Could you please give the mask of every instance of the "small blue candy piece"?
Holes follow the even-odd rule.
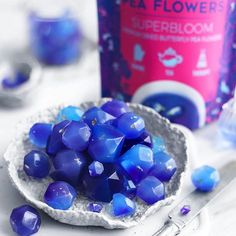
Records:
[[[104,169],[104,168],[103,164],[97,161],[93,161],[89,166],[88,169],[89,167],[89,172],[90,176],[94,177],[97,176],[101,175],[103,173]]]
[[[151,148],[153,147],[152,140],[152,138],[149,132],[148,131],[144,131],[141,135],[141,136],[135,139],[126,139],[123,146],[122,153],[126,152],[127,151],[133,146],[137,144],[142,144]]]
[[[113,194],[116,193],[121,192],[123,188],[123,179],[116,171],[113,165],[109,164],[105,164],[103,173],[99,176],[93,177],[87,171],[83,177],[83,183],[85,194],[89,199],[96,201],[106,202],[110,202],[112,199]]]
[[[194,170],[192,174],[192,182],[193,184],[196,188],[197,189],[204,192],[208,192],[214,190],[219,183],[220,181],[220,176],[218,171],[214,168],[210,166],[205,165],[201,167]]]
[[[62,135],[66,126],[71,122],[67,120],[65,120],[59,123],[54,126],[50,137],[49,138],[46,150],[49,155],[55,155],[61,150],[66,149],[65,145],[62,142]]]
[[[115,118],[111,115],[105,112],[99,108],[95,107],[93,107],[89,109],[84,113],[83,118],[84,122],[91,128],[98,124],[103,124],[108,121],[113,119]]]
[[[124,181],[124,188],[122,192],[125,194],[123,195],[129,196],[127,197],[132,198],[136,196],[136,192],[137,190],[136,185],[132,182],[134,181],[125,178]]]
[[[145,130],[145,123],[143,119],[139,116],[131,112],[127,112],[129,113],[125,113],[119,117],[114,121],[114,126],[118,128],[121,132],[125,134],[126,139],[135,139],[141,136],[141,135]]]
[[[41,225],[41,218],[37,210],[34,208],[28,205],[24,205],[17,208],[14,208],[10,216],[10,222],[12,229],[17,235],[22,236],[29,236],[34,234],[37,233]]]
[[[2,80],[2,87],[5,89],[16,89],[25,83],[29,80],[29,76],[24,73],[20,72],[22,71],[17,71],[13,77],[14,78],[6,77]]]
[[[44,178],[48,176],[50,169],[50,164],[48,156],[43,152],[34,150],[30,152],[24,157],[24,164],[23,168],[26,174],[29,176],[36,178]]]
[[[74,186],[77,186],[80,181],[80,178],[83,171],[87,163],[86,157],[82,154],[72,150],[64,150],[59,152],[58,152],[56,156],[53,159],[53,163],[55,170],[51,175],[51,176],[54,180],[67,182]]]
[[[56,122],[60,122],[64,120],[75,121],[80,121],[84,113],[79,107],[73,106],[68,106],[64,108],[60,110],[60,111],[57,116],[56,120],[58,121]]]
[[[157,152],[159,153],[154,154],[154,166],[151,170],[149,174],[150,175],[154,176],[160,180],[166,182],[170,180],[176,171],[177,168],[175,160],[166,153],[164,152]]]
[[[129,112],[130,110],[126,103],[125,102],[113,99],[113,100],[107,102],[101,106],[101,109],[106,112],[115,117],[118,117],[125,113]]]
[[[191,210],[191,209],[190,205],[184,205],[180,210],[181,215],[183,215],[183,216],[188,214]]]
[[[100,213],[103,208],[103,205],[102,205],[98,203],[89,203],[87,207],[88,211],[95,212],[96,213]]]
[[[63,143],[67,148],[75,150],[80,152],[84,151],[87,147],[89,143],[89,140],[91,135],[91,131],[89,127],[86,123],[82,121],[78,122],[79,121],[71,121],[65,128],[62,137],[62,141]]]
[[[65,210],[69,209],[72,205],[77,195],[77,194],[74,188],[69,184],[65,182],[61,181],[58,181],[50,184],[49,185],[44,195],[44,200],[46,204],[55,209],[64,210]]]
[[[119,157],[123,144],[124,140],[124,136],[120,131],[113,127],[112,126],[103,124],[104,125],[96,125],[93,130],[93,134],[89,144],[88,151],[92,158],[102,163],[112,163]]]
[[[135,183],[141,182],[140,181],[144,178],[145,178],[150,170],[154,165],[154,161],[153,154],[152,150],[148,147],[144,145],[139,144],[134,146],[125,153],[117,160],[120,168],[123,173],[130,179]]]
[[[165,198],[165,188],[162,182],[159,181],[156,177],[152,176],[149,176],[147,177],[141,181],[137,187],[137,197],[138,197],[146,203],[146,204],[151,205]]]
[[[47,144],[49,138],[52,132],[53,126],[52,124],[42,123],[35,123],[31,128],[29,132],[29,139],[31,143],[35,146],[39,148],[45,148]]]
[[[135,203],[130,199],[124,195],[120,193],[117,193],[113,195],[112,206],[112,210],[115,217],[123,217],[132,216],[135,212]]]
[[[164,139],[158,136],[152,136],[153,146],[153,152],[154,154],[160,152],[165,152],[166,150],[165,142]]]

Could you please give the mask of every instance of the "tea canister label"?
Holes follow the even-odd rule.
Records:
[[[215,113],[219,113],[222,100],[218,95],[224,82],[226,92],[231,95],[232,88],[228,88],[225,79],[225,71],[221,72],[223,65],[222,58],[230,49],[225,45],[227,41],[225,36],[230,37],[225,27],[230,7],[229,0],[207,0],[203,1],[193,0],[182,1],[178,0],[124,0],[122,1],[111,1],[114,3],[106,3],[100,0],[99,9],[100,31],[101,54],[103,89],[103,95],[118,97],[147,105],[152,107],[172,121],[178,123],[183,124],[193,129],[197,128],[212,120],[213,116],[209,114],[208,107],[213,105]],[[103,39],[107,34],[107,42]],[[109,65],[105,66],[106,60]]]

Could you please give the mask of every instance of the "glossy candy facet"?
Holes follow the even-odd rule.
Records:
[[[125,134],[126,139],[135,139],[141,136],[145,129],[145,123],[143,119],[139,116],[131,112],[127,112],[129,113],[125,113],[116,119],[114,123],[115,127]]]
[[[84,122],[92,129],[95,125],[102,124],[103,124],[110,120],[114,119],[115,118],[111,115],[105,112],[99,108],[95,107],[93,107],[89,109],[84,113],[83,118]]]
[[[74,188],[69,184],[65,182],[61,181],[50,183],[44,195],[44,202],[51,207],[55,209],[64,210],[65,210],[69,209],[72,205],[77,195],[77,194]]]
[[[54,126],[50,137],[49,138],[46,149],[48,154],[53,156],[57,154],[60,150],[66,149],[66,148],[62,141],[62,135],[66,126],[71,122],[67,120],[65,120],[59,123]]]
[[[126,103],[125,102],[113,99],[113,100],[107,102],[101,106],[101,109],[106,112],[115,117],[118,117],[125,113],[129,112],[130,110]]]
[[[35,123],[31,128],[29,132],[29,139],[31,143],[35,146],[39,148],[45,148],[47,144],[49,138],[52,132],[53,126],[52,124],[42,123]]]
[[[80,121],[82,117],[84,112],[78,107],[74,106],[69,106],[62,108],[58,114],[56,119],[58,123],[59,122],[60,122],[64,120],[75,121]]]
[[[200,191],[207,192],[214,190],[216,188],[220,181],[220,176],[218,171],[214,168],[210,166],[205,165],[201,167],[194,170],[192,174],[192,182],[196,188],[197,189]]]
[[[55,170],[51,175],[51,176],[54,180],[67,182],[74,186],[78,185],[80,181],[80,178],[87,164],[87,161],[85,156],[81,153],[71,150],[65,150],[57,153],[57,154],[53,159],[53,163]]]
[[[157,178],[161,181],[162,181],[166,182],[170,180],[175,173],[177,168],[177,166],[175,160],[166,153],[164,152],[159,152],[155,154],[154,155],[154,165],[149,174],[156,177]]]
[[[135,212],[135,203],[130,199],[124,195],[120,193],[117,193],[113,195],[112,206],[112,210],[115,217],[123,217],[132,216]]]
[[[37,210],[34,208],[28,205],[24,205],[13,209],[11,214],[10,217],[10,222],[12,229],[17,235],[22,236],[29,236],[34,234],[37,233],[41,225],[41,218]]]
[[[151,149],[144,145],[138,144],[137,144],[130,149],[121,156],[118,160],[119,166],[122,172],[130,179],[135,183],[139,182],[148,175],[149,170],[153,167],[154,163],[153,153]]]
[[[103,173],[104,169],[104,168],[103,164],[97,161],[93,161],[89,166],[89,168],[88,166],[90,176],[94,177],[97,176],[101,175]]]
[[[151,205],[165,198],[165,188],[162,182],[159,181],[156,177],[152,176],[149,176],[147,177],[141,181],[137,187],[137,197],[138,197],[146,203],[146,204]]]
[[[102,163],[113,163],[119,156],[122,149],[123,144],[124,140],[124,136],[120,131],[113,127],[112,126],[103,124],[104,125],[97,125],[94,127],[92,136],[89,144],[88,151],[91,156],[93,159]]]
[[[50,164],[49,159],[46,153],[42,152],[43,151],[31,150],[24,158],[24,166],[23,166],[25,173],[29,176],[36,178],[44,178],[48,176],[50,169]]]

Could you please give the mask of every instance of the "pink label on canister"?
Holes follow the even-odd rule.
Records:
[[[203,1],[195,0],[178,1],[174,0],[128,0],[120,2],[120,19],[121,23],[120,36],[121,51],[124,57],[129,63],[132,72],[129,80],[122,78],[121,83],[125,92],[132,95],[144,84],[149,82],[161,80],[176,81],[187,85],[199,92],[205,101],[209,101],[215,97],[218,86],[219,77],[220,61],[223,45],[223,35],[228,1],[224,0],[207,0]]]

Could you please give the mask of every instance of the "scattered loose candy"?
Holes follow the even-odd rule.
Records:
[[[205,165],[195,170],[194,170],[192,174],[192,182],[196,188],[197,189],[204,192],[208,192],[213,190],[216,188],[220,181],[220,176],[218,171],[214,168],[210,166]]]
[[[29,236],[34,234],[37,233],[40,227],[41,223],[41,218],[39,214],[36,209],[28,205],[24,205],[14,209],[13,210],[10,216],[10,222],[12,229],[17,235],[22,236]]]

